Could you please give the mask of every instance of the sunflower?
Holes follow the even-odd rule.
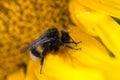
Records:
[[[52,10],[54,5],[52,5],[52,2],[53,3],[57,4],[55,10],[57,15],[56,19],[54,15],[48,14],[49,16],[42,17],[42,19],[46,21],[44,22],[40,22],[43,23],[39,28],[44,30],[40,32],[40,34],[44,31],[45,31],[45,25],[49,26],[46,28],[50,28],[52,26],[58,26],[59,30],[60,28],[61,30],[63,25],[65,29],[67,29],[71,37],[76,41],[82,41],[82,43],[81,43],[76,46],[71,44],[73,47],[77,48],[81,48],[81,50],[73,50],[63,47],[60,48],[59,51],[50,53],[45,57],[44,66],[43,64],[42,74],[40,74],[40,59],[34,61],[30,59],[27,63],[27,70],[26,74],[25,74],[23,69],[19,69],[18,71],[14,73],[9,75],[6,80],[18,80],[18,77],[20,77],[20,80],[120,80],[120,76],[119,75],[120,71],[119,66],[120,68],[120,51],[119,46],[120,26],[118,22],[120,17],[119,13],[120,13],[119,7],[120,2],[117,0],[105,0],[107,1],[101,0],[93,0],[95,1],[89,0],[69,0],[71,1],[65,0],[64,2],[61,0],[56,1],[52,0],[51,1],[51,2],[47,2],[44,0],[37,0],[44,3],[44,5],[47,4],[46,10],[37,13],[43,14]],[[31,30],[32,29],[36,30],[38,28],[31,26]],[[51,20],[51,24],[47,23]],[[28,35],[28,33],[24,33],[24,35]],[[59,14],[61,14],[61,16],[57,16]],[[38,31],[37,33],[36,37],[37,35],[38,37]],[[28,40],[30,39],[27,36]],[[29,0],[27,3],[29,4]],[[51,5],[47,5],[50,4],[51,3]],[[62,20],[64,19],[65,21]],[[117,23],[116,21],[117,18]]]

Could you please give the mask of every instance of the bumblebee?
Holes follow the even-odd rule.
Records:
[[[62,46],[72,49],[76,50],[80,50],[81,48],[76,49],[72,47],[69,45],[70,43],[74,44],[78,45],[77,44],[81,43],[81,41],[79,42],[75,42],[71,37],[68,32],[67,32],[63,30],[62,29],[60,33],[57,28],[51,28],[49,29],[40,36],[35,40],[23,48],[22,51],[23,52],[31,51],[32,55],[37,56],[35,57],[40,57],[41,58],[40,65],[41,65],[40,74],[42,72],[42,68],[44,61],[45,56],[50,52],[54,50],[55,52],[58,51],[61,46]],[[38,51],[37,48],[38,47],[40,46],[43,50],[44,51],[40,52]],[[58,34],[61,33],[61,36]]]

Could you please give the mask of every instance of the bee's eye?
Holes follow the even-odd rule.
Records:
[[[61,41],[65,43],[69,42],[70,41],[70,37],[68,33],[69,32],[61,31],[62,36],[61,37]]]

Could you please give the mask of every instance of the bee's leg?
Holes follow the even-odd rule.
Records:
[[[80,43],[82,43],[82,41],[77,42],[73,41],[72,42],[68,42],[68,43],[72,43],[76,45]]]
[[[73,41],[68,43],[73,43],[77,45],[77,44],[82,43],[82,41],[76,42],[72,39],[72,37],[69,38]]]
[[[42,57],[40,63],[41,67],[40,70],[40,74],[42,74],[42,69],[44,61],[44,57]]]
[[[81,48],[74,48],[68,45],[64,45],[65,47],[75,50],[81,50]]]
[[[44,62],[44,58],[46,55],[46,54],[49,50],[49,46],[46,46],[43,51],[42,54],[41,60],[40,63],[41,67],[40,71],[40,75],[42,73],[42,69]]]

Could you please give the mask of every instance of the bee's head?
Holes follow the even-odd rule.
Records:
[[[61,33],[61,41],[65,43],[71,42],[70,41],[70,37],[69,33],[62,30]]]

